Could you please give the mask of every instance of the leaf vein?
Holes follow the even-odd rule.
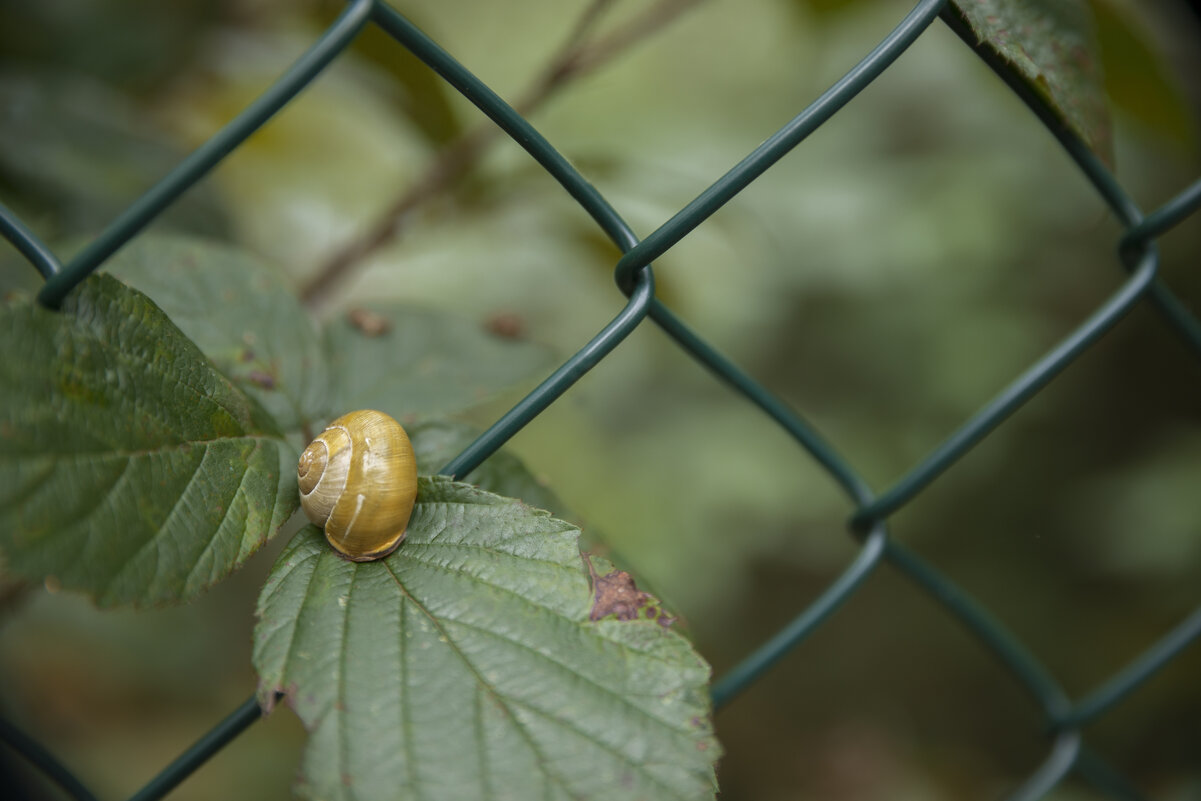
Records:
[[[447,616],[447,620],[455,624],[509,643],[539,658],[547,664],[559,669],[569,676],[580,680],[615,699],[622,705],[635,712],[637,717],[651,720],[673,733],[689,736],[689,729],[678,727],[656,716],[632,702],[618,690],[607,686],[577,671],[571,667],[528,644],[486,627],[453,618]]]
[[[487,681],[474,664],[450,638],[438,618],[427,609],[409,592],[388,562],[384,560],[383,564],[395,582],[400,592],[422,613],[429,619],[434,626],[446,636],[447,644],[452,648],[474,676],[478,685],[489,693],[506,712],[521,736],[531,748],[537,762],[543,768],[543,773],[559,784],[568,795],[578,801],[587,801],[584,797],[578,795],[572,791],[565,778],[552,770],[545,756],[538,747],[533,737],[525,727],[517,720],[507,702]]]
[[[420,560],[415,560],[426,566],[446,572],[453,575],[465,577],[476,583],[488,587],[538,609],[542,610],[574,626],[579,625],[581,621],[549,606],[544,605],[508,587],[491,582],[468,571],[458,569],[442,564]],[[623,650],[648,659],[652,659],[672,667],[678,667],[678,663],[672,660],[638,648],[628,644],[597,633],[599,637]],[[627,621],[626,625],[645,625],[639,621]]]

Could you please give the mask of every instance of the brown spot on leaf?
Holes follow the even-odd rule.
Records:
[[[592,575],[594,590],[594,602],[588,618],[595,621],[614,615],[619,620],[628,621],[637,619],[645,607],[647,619],[656,620],[659,624],[668,627],[676,620],[654,604],[654,597],[638,589],[633,578],[625,571],[615,570],[603,576],[597,576],[588,559],[589,570]]]
[[[391,330],[392,325],[388,319],[377,313],[361,307],[350,310],[347,314],[348,322],[366,336],[373,338],[381,336]]]
[[[497,313],[488,318],[485,324],[485,329],[490,333],[496,336],[507,339],[520,339],[525,335],[526,325],[523,317],[515,313]]]
[[[276,387],[276,381],[274,376],[268,373],[258,370],[252,370],[245,376],[248,381],[263,389],[271,390]]]

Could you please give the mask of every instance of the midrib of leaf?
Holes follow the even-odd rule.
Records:
[[[338,666],[338,698],[348,698],[345,684],[347,672],[348,637],[351,605],[355,585],[360,571],[352,570],[346,592],[346,602],[342,606],[342,623],[341,627]],[[342,712],[337,715],[337,726],[339,773],[343,775],[349,774],[350,757],[347,751],[349,736],[345,728],[349,716]]]
[[[182,503],[189,495],[198,477],[202,475],[205,463],[212,452],[211,445],[219,440],[240,438],[219,438],[200,443],[203,453],[199,462],[161,523],[125,562],[124,566],[113,575],[100,593],[102,597],[107,597],[110,591],[136,564],[146,549],[153,545],[156,549],[155,577],[160,576],[157,549],[161,540],[169,531]],[[216,544],[238,497],[244,493],[246,477],[250,474],[252,457],[262,451],[264,438],[253,436],[254,448],[247,456],[236,487],[223,507],[220,522],[191,567],[184,582],[185,586],[189,586],[203,560]],[[118,481],[104,493],[102,502],[95,508],[108,502],[120,481]],[[124,478],[135,458],[128,458],[120,478]],[[158,456],[163,454],[162,450],[143,452],[148,456]],[[278,493],[280,478],[277,474],[273,495]],[[245,550],[244,536],[238,552]]]
[[[403,731],[405,752],[405,765],[410,787],[419,794],[420,783],[416,774],[416,758],[413,749],[414,737],[411,717],[408,713],[409,706],[406,702],[411,696],[408,680],[410,671],[409,666],[408,647],[404,622],[410,597],[404,592],[399,596],[400,606],[398,617],[400,623],[398,627],[399,663],[401,667],[398,683],[401,702],[397,705],[400,716],[401,731]]]
[[[255,444],[253,449],[246,460],[245,468],[242,472],[236,489],[229,501],[224,507],[221,520],[214,535],[209,539],[201,553],[188,573],[184,584],[189,586],[203,560],[210,554],[227,522],[232,509],[239,498],[244,496],[246,478],[251,472],[251,456],[261,452],[263,444],[263,438],[253,438]],[[275,486],[271,495],[278,496],[280,481],[282,477],[277,471],[275,479]],[[243,532],[239,547],[239,557],[245,552],[246,546],[245,532]],[[184,489],[190,488],[192,482],[199,471],[198,469]],[[210,447],[206,444],[206,454]],[[160,533],[166,526],[160,527]],[[182,500],[182,492],[179,500]]]
[[[67,461],[76,459],[103,460],[109,458],[120,458],[132,460],[139,457],[165,455],[180,450],[187,446],[206,447],[226,441],[237,442],[255,442],[256,453],[264,442],[277,443],[282,441],[274,437],[250,434],[245,435],[221,436],[204,438],[188,439],[151,448],[133,449],[112,449],[81,451],[74,451],[63,453],[37,454],[43,458],[55,461]]]
[[[92,342],[97,343],[103,353],[115,355],[117,363],[134,368],[138,372],[143,371],[171,378],[174,385],[188,391],[207,408],[220,410],[228,418],[229,422],[241,430],[243,425],[228,408],[215,400],[207,388],[194,386],[188,379],[195,377],[191,371],[173,374],[165,369],[159,369],[164,366],[152,358],[136,358],[132,352],[111,342],[100,332],[89,330]],[[169,423],[163,416],[168,409],[160,404],[155,404],[148,409],[158,420]],[[214,372],[212,377],[225,383],[227,391],[234,392],[234,388],[227,378]],[[132,403],[138,409],[146,412],[147,408],[136,395]],[[194,347],[190,340],[184,338],[188,345]]]

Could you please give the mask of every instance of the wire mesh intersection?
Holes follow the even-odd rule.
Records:
[[[880,44],[821,96],[661,226],[640,240],[600,193],[516,111],[392,7],[379,0],[353,0],[324,33],[273,86],[115,219],[91,244],[65,266],[12,212],[0,204],[0,232],[47,279],[37,299],[56,308],[68,293],[313,81],[370,22],[388,33],[479,108],[558,181],[623,253],[615,268],[615,281],[628,300],[610,323],[440,471],[446,475],[463,478],[551,404],[649,318],[685,352],[765,414],[812,456],[852,503],[847,527],[860,542],[859,553],[844,571],[791,621],[712,686],[714,705],[720,709],[752,685],[854,594],[876,567],[885,562],[935,600],[995,657],[1041,710],[1050,736],[1047,754],[1010,799],[1040,799],[1073,770],[1103,792],[1118,799],[1141,798],[1128,781],[1084,745],[1081,728],[1114,707],[1201,635],[1201,607],[1083,699],[1072,700],[1045,667],[976,600],[906,547],[889,538],[887,518],[914,499],[1122,319],[1145,295],[1174,333],[1201,358],[1201,325],[1157,277],[1156,239],[1201,208],[1201,179],[1145,217],[1101,162],[1008,65],[979,44],[962,18],[943,0],[921,0]],[[783,157],[879,76],[939,17],[1022,99],[1063,146],[1126,230],[1117,244],[1118,263],[1130,273],[1117,290],[1070,333],[884,492],[875,494],[850,464],[807,421],[709,344],[656,298],[651,264]],[[132,797],[138,801],[161,798],[261,716],[253,695]],[[6,722],[0,721],[0,737],[76,800],[95,798],[50,752]]]

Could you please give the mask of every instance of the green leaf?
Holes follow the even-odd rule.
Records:
[[[329,324],[326,337],[331,361],[332,408],[337,413],[360,408],[374,408],[400,419],[423,415],[446,415],[475,406],[502,390],[548,366],[550,355],[549,349],[526,341],[492,335],[481,325],[438,311],[398,305],[356,309]]]
[[[324,346],[317,328],[279,273],[241,248],[193,237],[147,235],[136,238],[106,263],[106,269],[148,295],[227,377],[266,408],[284,432],[310,431],[331,416],[327,401],[329,383]]]
[[[713,799],[715,792],[713,765],[719,751],[709,722],[708,668],[649,595],[634,592],[626,606],[607,604],[597,611],[633,612],[594,619],[588,569],[577,548],[578,529],[519,503],[441,478],[420,480],[419,498],[403,546],[384,561],[355,564],[338,558],[314,526],[302,530],[281,555],[260,596],[254,658],[263,706],[270,709],[276,691],[283,691],[311,734],[303,759],[300,790],[306,797],[328,799],[413,799],[467,801],[474,799]],[[596,574],[608,573],[608,565],[595,565]]]
[[[70,295],[58,314],[24,300],[0,306],[0,328],[7,353],[0,363],[0,545],[8,569],[20,575],[88,593],[101,605],[158,603],[186,600],[220,580],[260,547],[297,506],[293,454],[257,405],[229,383],[151,301],[108,275],[93,276]]]
[[[1024,80],[1047,101],[1056,114],[1107,164],[1113,165],[1113,138],[1093,17],[1086,0],[951,0],[982,43],[1015,68]]]

